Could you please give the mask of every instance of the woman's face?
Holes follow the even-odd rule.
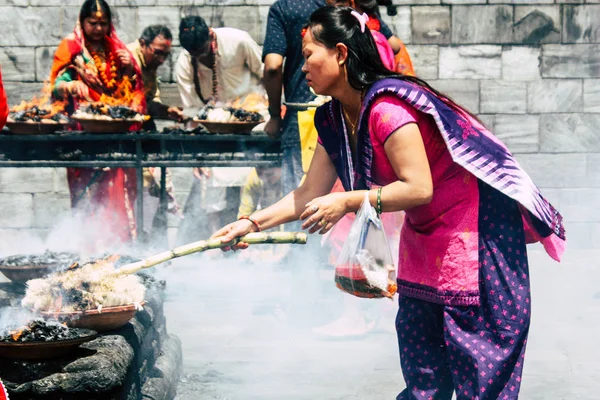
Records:
[[[90,16],[92,17],[85,18],[83,22],[83,29],[86,37],[89,41],[96,42],[102,41],[108,33],[109,29],[109,23],[108,19],[104,16],[99,18],[95,16]]]
[[[305,62],[302,70],[306,75],[306,79],[308,86],[312,88],[314,92],[320,95],[333,95],[332,90],[336,88],[344,80],[343,69],[342,65],[345,60],[340,58],[340,54],[338,49],[330,49],[315,40],[312,34],[311,29],[307,29],[302,42],[302,52]]]

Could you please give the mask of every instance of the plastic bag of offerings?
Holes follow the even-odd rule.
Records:
[[[360,208],[352,225],[347,239],[336,262],[335,281],[338,288],[357,297],[372,298],[392,297],[397,291],[395,268],[388,240],[381,220],[376,211],[370,204],[367,192]]]

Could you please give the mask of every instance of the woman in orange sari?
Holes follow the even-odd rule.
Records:
[[[50,79],[54,97],[69,100],[68,111],[72,114],[82,103],[97,101],[127,105],[141,113],[145,113],[145,102],[140,69],[125,45],[117,36],[112,23],[111,11],[105,0],[86,0],[81,7],[78,23],[74,31],[61,42],[55,54]],[[108,169],[86,168],[67,168],[67,176],[71,197],[71,204],[76,215],[85,218],[87,231],[91,235],[88,239],[88,244],[98,249],[103,247],[120,245],[136,238],[136,223],[134,215],[134,207],[136,196],[136,178],[135,169],[114,168]]]

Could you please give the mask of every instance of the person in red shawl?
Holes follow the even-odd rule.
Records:
[[[6,122],[8,115],[9,110],[7,102],[7,97],[4,89],[1,70],[0,71],[0,128],[1,130],[4,126]]]
[[[86,0],[81,7],[79,19],[74,31],[60,43],[54,57],[50,78],[54,98],[69,100],[68,112],[73,113],[83,102],[104,101],[117,102],[128,106],[143,114],[146,108],[140,69],[125,45],[117,36],[112,23],[111,11],[105,0]],[[71,197],[72,209],[86,218],[86,225],[93,227],[87,231],[93,232],[93,237],[89,238],[96,247],[116,245],[128,242],[136,238],[136,223],[134,215],[134,204],[136,196],[136,177],[134,169],[115,168],[107,169],[83,168],[67,168],[67,176]]]

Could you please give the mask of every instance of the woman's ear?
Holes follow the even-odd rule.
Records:
[[[338,43],[336,46],[337,54],[337,60],[339,65],[342,66],[346,63],[348,56],[348,49],[346,45],[342,43]]]

